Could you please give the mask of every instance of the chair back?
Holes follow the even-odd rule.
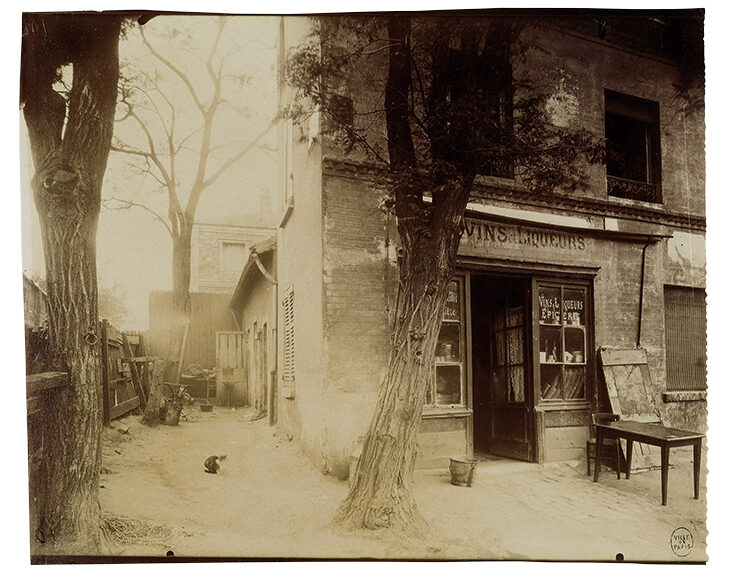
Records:
[[[604,424],[612,422],[619,421],[620,417],[618,414],[608,413],[591,413],[591,436],[595,436],[595,424]]]

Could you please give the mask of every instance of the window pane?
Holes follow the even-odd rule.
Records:
[[[581,399],[585,397],[585,367],[570,367],[566,366],[564,376],[565,385],[564,390],[566,399]]]
[[[563,307],[564,323],[567,325],[585,325],[586,297],[586,292],[582,289],[565,289],[563,296]]]
[[[507,353],[508,363],[512,365],[523,363],[523,342],[524,344],[523,335],[523,331],[521,327],[509,329],[507,333]]]
[[[510,401],[520,402],[524,401],[524,370],[523,366],[517,366],[515,367],[510,367],[509,373],[510,375]]]
[[[538,292],[538,298],[540,313],[540,322],[547,324],[557,324],[561,323],[560,308],[560,288],[540,286]]]
[[[500,331],[495,334],[495,362],[497,366],[503,366],[506,364],[505,353],[505,333],[502,331]]]
[[[438,339],[436,354],[437,361],[458,361],[461,359],[460,344],[460,324],[456,323],[442,323]]]
[[[541,399],[558,399],[562,398],[561,385],[561,365],[541,365]]]
[[[452,405],[461,403],[461,367],[457,365],[445,365],[436,367],[436,405]]]
[[[540,363],[557,363],[561,361],[562,357],[561,329],[558,327],[540,326]]]
[[[460,298],[459,283],[454,280],[448,283],[447,294],[443,317],[446,320],[451,320],[460,321]]]
[[[640,120],[609,113],[606,114],[607,162],[607,171],[609,175],[642,182],[649,182],[647,148],[648,129],[646,124]]]
[[[522,325],[523,321],[523,307],[521,306],[509,308],[507,314],[507,323],[508,327],[513,327]]]
[[[499,368],[495,368],[493,372],[492,395],[492,401],[496,403],[507,402],[507,389],[506,368],[501,367]]]
[[[240,274],[247,258],[247,253],[246,244],[238,243],[222,242],[221,261],[221,268],[223,272],[230,274]]]
[[[569,326],[564,328],[564,335],[565,351],[563,357],[564,363],[571,363],[580,364],[585,363],[585,330],[581,327],[571,327]]]

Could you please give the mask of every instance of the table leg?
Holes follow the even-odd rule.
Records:
[[[627,438],[626,453],[626,479],[629,479],[630,477],[632,458],[633,444],[633,440]]]
[[[669,447],[665,446],[661,446],[661,485],[662,501],[662,505],[665,506],[667,502],[667,491],[668,477],[669,455]]]
[[[694,443],[693,451],[694,463],[694,499],[699,499],[700,472],[701,462],[702,442],[700,440]]]
[[[603,444],[603,435],[599,429],[596,433],[596,444],[594,466],[594,483],[598,481],[599,474],[601,466],[601,452]]]

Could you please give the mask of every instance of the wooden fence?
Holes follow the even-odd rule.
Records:
[[[43,450],[44,444],[44,427],[51,409],[48,402],[44,398],[50,393],[60,388],[68,387],[70,377],[64,372],[47,372],[27,375],[26,381],[28,455],[29,497],[30,528],[34,531],[38,526],[38,513],[41,507],[38,499],[42,499],[41,482],[39,474],[44,456]]]
[[[205,293],[191,293],[191,312],[190,327],[183,359],[183,370],[192,364],[197,364],[201,367],[211,369],[216,366],[216,332],[235,330],[234,321],[229,309],[231,294]],[[166,356],[170,329],[174,327],[171,302],[171,292],[153,291],[150,295],[150,326],[145,335],[149,355]]]
[[[143,336],[139,334],[119,332],[108,320],[102,320],[102,374],[104,421],[105,425],[109,425],[111,421],[139,407],[144,409],[149,392],[153,364],[156,358],[147,354]]]

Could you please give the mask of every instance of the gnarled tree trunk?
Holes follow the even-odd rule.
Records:
[[[102,418],[100,332],[97,309],[96,235],[102,185],[112,134],[118,75],[118,43],[120,20],[117,16],[25,15],[24,22],[22,96],[35,168],[32,187],[42,229],[52,342],[70,379],[70,386],[49,394],[45,408],[47,419],[44,426],[44,457],[41,469],[40,524],[36,537],[66,553],[94,553],[101,544],[100,508],[98,498]],[[73,77],[66,115],[66,103],[53,89],[57,68],[64,64],[73,64]]]
[[[463,228],[463,215],[471,184],[471,178],[455,184],[449,202],[428,208],[417,202],[416,193],[411,194],[412,203],[396,201],[402,258],[399,269],[399,283],[391,339],[390,356],[386,375],[381,385],[374,415],[369,427],[355,473],[355,480],[335,519],[335,523],[347,528],[389,529],[401,534],[422,535],[428,527],[417,509],[411,490],[416,454],[417,434],[428,385],[432,382],[435,353],[448,286],[455,268],[456,256]]]
[[[417,434],[428,385],[432,383],[435,352],[448,285],[454,271],[457,253],[464,225],[464,213],[474,179],[474,172],[444,174],[434,167],[429,176],[432,202],[425,202],[419,184],[425,180],[418,172],[409,119],[410,58],[409,53],[410,21],[407,15],[396,15],[388,20],[389,48],[389,67],[385,95],[386,118],[390,163],[395,179],[395,211],[400,239],[399,283],[392,330],[389,362],[386,375],[381,385],[374,415],[368,430],[350,491],[338,511],[334,522],[346,528],[384,528],[403,534],[418,535],[426,532],[427,524],[418,512],[411,490],[416,454]],[[439,153],[434,149],[432,153],[436,159]]]

